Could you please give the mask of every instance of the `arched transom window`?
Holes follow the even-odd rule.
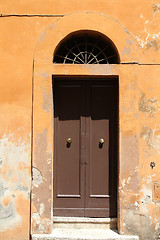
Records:
[[[100,34],[96,34],[92,32],[86,32],[84,31],[80,34],[74,34],[66,39],[66,38],[60,43],[55,52],[53,61],[54,63],[75,64],[115,64],[119,63],[119,56],[117,50],[111,41],[106,37]]]

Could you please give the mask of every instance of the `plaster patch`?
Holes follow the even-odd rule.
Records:
[[[131,46],[133,43],[130,39],[127,39],[126,42],[127,45]]]
[[[135,37],[135,38],[141,47],[143,48],[147,45],[149,37],[150,37],[150,35],[148,32],[146,38],[142,39],[141,40],[140,35]]]
[[[153,16],[160,12],[160,4],[158,3],[156,3],[152,5],[153,9]]]
[[[1,148],[0,154],[0,158],[2,162],[6,162],[7,161],[11,166],[12,164],[12,171],[13,169],[13,168],[17,168],[19,163],[21,162],[28,163],[28,161],[30,158],[30,144],[27,144],[20,139],[17,141],[14,140],[14,134],[11,134],[11,132],[8,136],[4,135],[2,139],[0,139],[0,150]],[[14,165],[13,163],[14,161]]]
[[[53,29],[57,28],[56,27],[56,25],[55,24],[51,24],[50,28],[51,27]]]
[[[97,64],[96,69],[94,65],[90,64],[87,65],[83,64],[82,67],[83,70],[84,68],[87,73],[88,71],[88,74],[97,75],[103,75],[107,74],[116,75],[118,71],[117,68],[116,64],[114,67],[112,64]]]
[[[129,176],[128,177],[123,179],[121,182],[120,188],[119,188],[122,192],[124,188],[128,185],[132,183],[135,177],[136,174],[137,176],[137,173],[139,170],[137,166],[134,170],[133,168],[133,171],[131,171]],[[136,178],[137,180],[137,177]]]
[[[131,54],[131,49],[130,48],[125,46],[123,51],[122,54],[123,57],[126,55],[130,56]]]
[[[14,212],[11,202],[10,202],[8,206],[2,206],[4,205],[0,204],[0,219],[3,219],[11,217],[13,214],[14,216]]]
[[[144,141],[145,139],[149,147],[152,147],[154,150],[155,148],[160,155],[160,126],[158,127],[159,126],[155,126],[155,129],[152,129],[148,126],[143,126],[141,131],[140,133],[140,137],[144,139]]]
[[[30,195],[30,158],[31,160],[30,144],[26,144],[25,142],[20,139],[17,140],[16,136],[16,132],[13,134],[9,133],[8,135],[4,135],[0,140],[0,158],[2,162],[0,165],[0,232],[6,231],[6,230],[10,229],[10,230],[15,228],[22,223],[22,219],[20,215],[16,211],[15,205],[16,197],[17,193],[23,193],[24,198],[28,199]]]
[[[157,41],[158,40],[152,40],[154,41],[149,41],[151,42],[147,43],[146,48],[149,49],[152,47],[154,47],[156,51],[157,49],[158,51],[159,47]],[[152,37],[155,38],[157,37]]]
[[[122,187],[124,188],[126,184],[129,184],[131,180],[131,179],[130,175],[127,179],[123,179],[121,182]]]
[[[39,214],[36,212],[35,211],[32,215],[32,219],[33,229],[35,233],[46,233],[50,227],[51,223],[48,219],[44,218],[41,218]]]
[[[47,159],[47,164],[50,165],[51,163],[51,159]]]
[[[40,224],[40,217],[38,213],[36,212],[35,211],[32,215],[32,219],[35,220],[36,224]]]
[[[45,79],[48,79],[46,78],[50,77],[50,73],[42,71],[41,72],[40,76]]]
[[[39,187],[39,185],[43,182],[43,178],[41,173],[37,168],[33,167],[32,170],[32,182],[35,187]]]
[[[0,196],[5,193],[6,194],[7,192],[11,195],[13,191],[20,191],[24,192],[24,187],[27,193],[31,192],[30,191],[30,161],[31,155],[30,148],[30,144],[26,144],[26,143],[21,141],[21,139],[15,140],[14,138],[14,134],[10,133],[7,137],[5,134],[1,140],[0,138],[0,159],[1,157],[3,163],[0,166],[0,172],[1,176],[0,181]],[[28,198],[28,195],[25,196]]]
[[[141,38],[143,37],[139,36],[141,35],[135,36],[135,38],[140,46],[143,48],[151,49],[149,48],[154,47],[157,51],[159,48],[159,47],[158,43],[160,39],[160,32],[152,34],[148,33],[146,29],[146,28],[145,26],[146,37]],[[144,23],[146,24],[149,22]]]
[[[140,239],[151,240],[155,239],[154,238],[153,233],[151,230],[151,223],[149,218],[142,214],[139,214],[138,212],[131,210],[128,209],[124,214],[124,220],[125,226],[128,231],[129,232],[133,234],[141,236],[140,237]]]
[[[160,223],[158,221],[155,225],[155,229],[156,231],[160,229]]]
[[[22,218],[17,214],[15,209],[14,204],[13,202],[10,202],[8,206],[2,206],[4,205],[0,204],[0,232],[2,232],[9,229],[15,228],[22,222]]]
[[[49,165],[52,161],[52,158],[51,153],[47,150],[48,148],[48,129],[46,129],[48,128],[44,129],[44,131],[38,134],[37,135],[35,142],[36,146],[35,151],[35,159],[37,159],[39,163],[39,169],[41,169],[41,167],[45,164],[44,161],[48,163]]]
[[[51,108],[52,110],[52,97],[50,93],[49,94],[46,87],[41,87],[42,92],[43,102],[42,106],[44,110],[45,110],[48,114]]]
[[[40,37],[40,41],[43,42],[44,42],[44,41],[46,37],[46,32],[43,32],[41,36]]]
[[[139,205],[137,201],[133,204],[137,207],[139,206]]]
[[[146,97],[145,93],[141,93],[141,97],[139,101],[139,111],[140,111],[144,112],[149,113],[150,117],[151,116],[155,113],[156,113],[157,109],[159,109],[158,105],[158,101],[156,97],[148,98]]]
[[[27,193],[28,195],[28,200],[30,197],[30,189],[28,187],[24,186],[23,186],[19,184],[18,186],[17,184],[16,190]]]
[[[42,203],[41,202],[40,207],[39,214],[42,216],[44,212],[45,208],[44,204]]]
[[[4,195],[6,190],[7,190],[7,189],[6,185],[4,188],[4,185],[1,179],[0,184],[0,198]]]
[[[153,199],[152,192],[152,184],[151,187],[149,187],[150,185],[147,186],[145,185],[144,184],[141,190],[141,191],[143,194],[143,195],[140,201],[143,203],[147,204],[151,202],[152,202],[152,197]]]

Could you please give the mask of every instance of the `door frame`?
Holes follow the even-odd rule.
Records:
[[[33,106],[32,114],[33,118],[32,123],[32,155],[31,164],[32,168],[31,213],[31,234],[36,234],[41,233],[48,234],[52,232],[53,226],[53,184],[53,136],[54,132],[53,127],[53,110],[52,75],[57,76],[64,76],[68,75],[77,76],[114,76],[119,76],[119,148],[118,171],[118,216],[117,214],[119,232],[124,233],[128,231],[124,223],[125,212],[126,214],[129,208],[132,213],[133,205],[133,199],[137,199],[137,195],[139,191],[139,155],[131,154],[139,149],[139,145],[138,116],[138,95],[137,91],[138,87],[138,69],[139,58],[136,44],[131,35],[121,23],[109,16],[101,13],[91,12],[84,12],[82,13],[75,13],[66,15],[50,23],[42,32],[37,41],[34,53],[33,66],[33,96],[32,100]],[[94,65],[56,64],[52,63],[54,53],[59,43],[72,32],[86,29],[96,31],[103,34],[112,40],[118,51],[120,58],[120,64],[98,64]],[[131,180],[136,182],[136,188],[132,185],[129,186],[129,192],[126,182],[128,174],[128,170],[134,173]],[[126,201],[124,204],[124,198]]]
[[[32,191],[31,212],[32,216],[31,221],[33,233],[41,233],[40,226],[42,225],[47,233],[52,232],[53,224],[53,171],[50,170],[54,168],[53,149],[53,133],[54,135],[53,109],[52,76],[58,77],[73,76],[94,77],[92,78],[101,77],[119,77],[119,141],[118,145],[119,147],[118,166],[117,209],[117,219],[118,227],[120,234],[123,227],[123,212],[125,208],[123,202],[124,196],[128,198],[128,190],[123,183],[123,178],[127,162],[131,161],[133,169],[137,169],[137,163],[138,159],[137,156],[129,155],[127,157],[127,161],[124,165],[124,158],[126,158],[126,152],[125,135],[123,135],[123,131],[129,131],[131,125],[130,125],[123,112],[125,108],[125,103],[127,101],[129,102],[134,101],[136,106],[138,106],[138,98],[134,96],[125,95],[124,90],[127,92],[131,83],[133,83],[133,86],[136,90],[137,84],[136,64],[128,67],[126,72],[126,65],[116,65],[111,67],[106,65],[103,73],[101,65],[95,66],[87,66],[81,65],[77,66],[71,65],[60,64],[56,65],[48,66],[48,72],[44,79],[43,75],[40,79],[36,74],[37,80],[35,83],[37,91],[34,97],[33,120],[33,141],[32,176],[33,180],[32,187]],[[139,143],[135,134],[131,145],[128,147],[131,152],[138,148]],[[44,203],[45,209],[41,217],[38,212],[38,209],[40,209],[40,203]],[[135,172],[134,178],[138,179],[138,171]],[[137,109],[133,109],[137,115],[138,113],[138,108]],[[89,73],[91,68],[94,74]],[[34,216],[38,216],[36,220]],[[75,75],[75,69],[76,67],[76,74]],[[125,102],[124,101],[124,95],[125,97]]]

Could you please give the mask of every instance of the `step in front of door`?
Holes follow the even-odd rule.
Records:
[[[114,231],[109,229],[67,229],[55,228],[52,233],[53,234],[36,234],[32,235],[32,240],[139,240],[139,237],[137,236],[130,236],[120,235]]]
[[[117,218],[93,218],[75,217],[53,217],[53,228],[70,229],[117,229]]]

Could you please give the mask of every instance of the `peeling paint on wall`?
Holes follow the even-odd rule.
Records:
[[[148,146],[154,149],[156,149],[159,154],[160,154],[160,126],[158,126],[158,129],[156,125],[155,128],[156,129],[152,129],[148,126],[144,126],[141,131],[140,136],[142,138],[147,141]]]
[[[39,187],[39,185],[43,182],[43,178],[41,173],[37,168],[33,167],[32,168],[32,182],[35,187]]]
[[[39,214],[42,216],[44,212],[45,208],[44,204],[42,203],[41,202],[40,207]]]
[[[127,228],[129,232],[135,235],[139,234],[137,235],[143,236],[143,239],[148,240],[152,240],[154,239],[153,232],[151,230],[151,221],[146,216],[128,209],[125,213],[124,218],[125,227]]]
[[[53,102],[51,101],[52,99],[51,95],[52,91],[52,89],[47,89],[46,85],[45,87],[43,87],[41,86],[42,95],[43,99],[43,106],[42,104],[44,111],[45,109],[46,113],[50,113],[49,112],[52,108]],[[45,77],[46,79],[46,76]]]
[[[157,40],[156,39],[147,43],[146,48],[149,49],[153,47],[153,49],[154,47],[156,51],[157,49],[158,51],[159,47]],[[153,37],[154,39],[154,36]]]
[[[159,11],[160,13],[160,4],[159,3],[155,3],[152,5],[153,9],[154,15],[158,13]]]
[[[154,112],[155,114],[158,109],[159,109],[158,106],[158,102],[157,97],[147,98],[144,92],[143,94],[142,92],[141,97],[139,101],[139,110],[143,112],[149,113],[150,116],[153,116]]]
[[[7,205],[9,206],[5,206],[2,204],[0,204],[0,232],[7,231],[5,230],[16,228],[20,223],[21,225],[22,219],[22,218],[17,212],[14,205],[14,201],[13,200]]]
[[[7,136],[3,135],[5,136],[0,140],[0,147],[1,151],[0,152],[1,164],[0,166],[1,180],[4,184],[5,189],[10,187],[11,185],[11,189],[19,190],[24,192],[29,193],[30,185],[30,165],[29,167],[30,159],[30,144],[27,144],[20,139],[17,141],[14,140],[14,134],[10,134]]]
[[[159,0],[155,1],[150,0],[138,1],[120,1],[117,6],[117,1],[103,1],[98,5],[93,2],[86,0],[85,3],[72,6],[64,1],[55,1],[54,11],[49,4],[37,4],[38,10],[31,1],[24,0],[19,4],[14,1],[3,1],[2,6],[4,12],[8,11],[9,15],[1,16],[1,36],[2,42],[1,54],[2,58],[1,65],[2,72],[1,77],[1,110],[6,109],[6,115],[1,114],[1,118],[0,163],[0,218],[0,239],[12,240],[7,234],[13,229],[18,229],[13,236],[16,240],[20,233],[19,228],[20,225],[28,235],[22,235],[18,240],[29,240],[29,228],[23,222],[29,223],[29,205],[30,187],[31,143],[27,143],[21,139],[16,139],[16,127],[20,124],[24,127],[25,120],[28,125],[17,136],[29,134],[32,108],[31,98],[32,94],[32,67],[33,50],[39,35],[48,24],[56,33],[50,40],[45,32],[41,34],[40,41],[41,49],[35,57],[35,61],[39,61],[39,66],[35,65],[38,81],[42,77],[42,84],[35,89],[34,95],[35,105],[39,107],[34,117],[35,136],[35,160],[33,170],[33,226],[32,230],[36,233],[49,233],[51,214],[52,196],[52,151],[53,145],[50,140],[51,128],[47,121],[52,110],[52,94],[47,85],[51,74],[42,70],[41,56],[45,54],[45,65],[49,58],[51,65],[53,53],[50,49],[71,31],[69,24],[77,29],[90,28],[100,29],[108,37],[113,36],[115,45],[118,46],[119,52],[125,56],[123,63],[116,66],[83,66],[83,70],[87,68],[86,75],[119,75],[120,97],[120,149],[119,153],[120,165],[120,193],[119,204],[121,204],[119,212],[121,227],[123,224],[123,233],[132,233],[139,234],[143,240],[160,239],[160,203],[153,200],[152,186],[153,176],[160,182],[159,159],[160,147],[159,84],[157,80],[160,75],[159,69],[160,59],[159,51],[160,47],[160,7]],[[62,15],[57,16],[65,21],[67,12],[82,11],[83,18],[76,17],[75,21],[70,20],[65,26],[57,21],[55,29],[51,23],[52,19],[56,19],[57,15],[38,15],[36,11],[44,13],[51,11],[55,13],[61,11]],[[100,12],[105,9],[112,15],[103,21],[98,20],[98,14],[91,19],[87,18],[84,12],[86,8],[95,11],[99,11],[101,16],[106,15]],[[31,14],[14,16],[14,9],[23,14],[28,9]],[[149,96],[149,91],[146,87],[147,78],[149,78],[151,91],[154,96]],[[137,100],[138,96],[138,83],[142,92],[139,103],[139,113]],[[119,24],[117,28],[112,27],[111,18]],[[156,160],[156,168],[151,169],[149,163]],[[138,50],[139,60],[133,48],[135,44]],[[122,31],[118,31],[121,25],[127,35],[123,35]],[[129,59],[135,61],[133,71]],[[15,133],[4,135],[6,129]],[[129,34],[133,36],[133,41],[128,38]],[[52,54],[51,56],[46,56],[49,50]],[[137,81],[132,81],[137,73]],[[73,72],[65,70],[64,74]],[[17,202],[20,193],[22,197]],[[47,49],[44,45],[47,40]],[[146,65],[150,65],[142,71]],[[74,70],[74,76],[78,73]],[[21,109],[17,105],[22,105]]]
[[[42,233],[47,233],[48,231],[48,229],[50,229],[51,222],[47,219],[45,218],[41,218],[40,214],[38,212],[34,212],[32,215],[32,221],[34,232],[37,233],[35,232]]]
[[[0,169],[0,233],[9,229],[14,229],[20,225],[21,225],[23,220],[19,213],[19,211],[17,208],[17,199],[19,196],[19,194],[22,194],[24,199],[29,200],[30,198],[30,166],[29,168],[30,160],[30,144],[21,141],[21,139],[15,140],[15,134],[11,134],[7,135],[4,135],[2,139],[0,139],[0,150],[1,148],[0,155],[1,160]]]

